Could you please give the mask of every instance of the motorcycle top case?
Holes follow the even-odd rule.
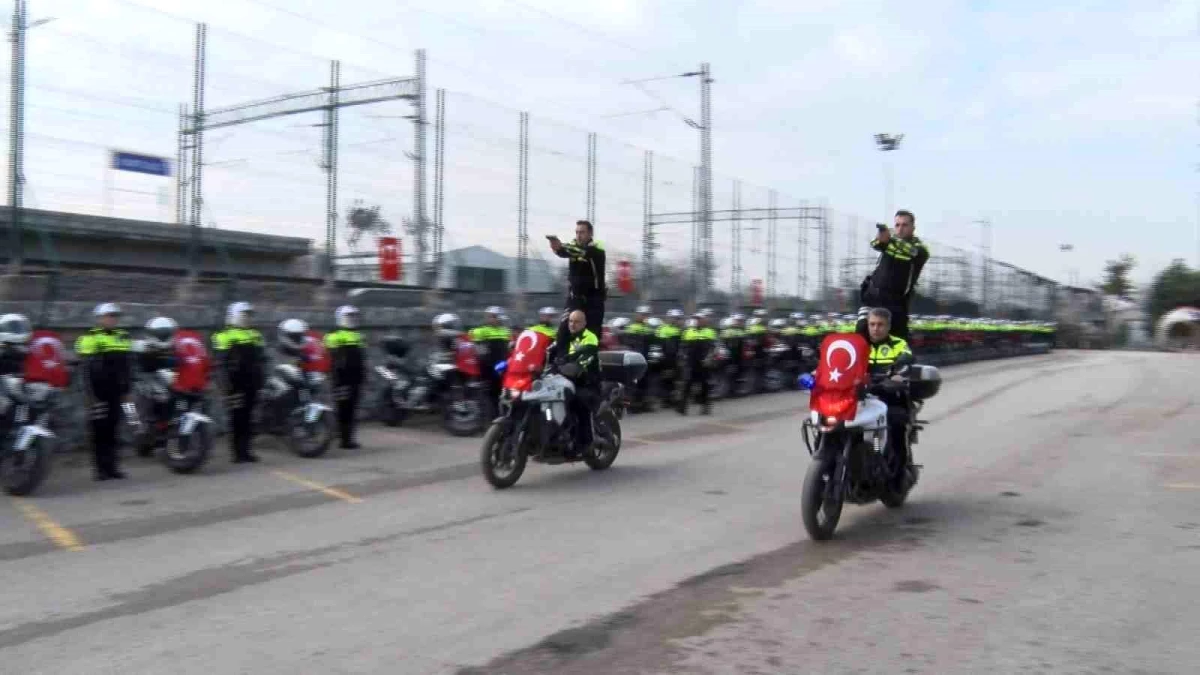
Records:
[[[37,330],[32,333],[24,365],[24,378],[26,382],[41,382],[57,388],[66,388],[70,380],[70,372],[67,366],[65,347],[57,333],[47,330]]]
[[[909,390],[912,397],[917,400],[926,400],[935,397],[940,390],[942,380],[940,373],[936,367],[927,365],[914,365],[910,367],[908,376],[909,382]]]
[[[197,393],[203,391],[208,385],[211,366],[211,358],[204,344],[203,336],[192,330],[179,330],[176,335],[173,343],[176,360],[176,376],[171,388],[179,391],[189,393]]]
[[[642,354],[632,351],[599,351],[598,356],[601,381],[633,385],[644,375],[647,369],[647,363],[645,358]]]
[[[305,372],[329,373],[332,368],[332,358],[324,344],[323,336],[318,331],[310,330],[305,337],[305,342],[303,347],[306,358],[302,367]]]

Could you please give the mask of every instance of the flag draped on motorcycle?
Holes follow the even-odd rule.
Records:
[[[306,359],[301,368],[306,372],[330,373],[332,367],[332,358],[324,343],[324,337],[317,331],[311,330],[306,334],[303,348]]]
[[[188,330],[178,330],[173,343],[176,360],[176,376],[171,388],[186,393],[202,393],[208,385],[211,369],[211,357],[204,345],[204,338],[199,332]]]
[[[552,339],[548,336],[532,330],[525,330],[518,336],[511,353],[508,358],[502,385],[505,389],[527,390],[533,380],[545,365],[546,354]]]
[[[45,330],[37,330],[32,333],[24,366],[24,380],[30,383],[41,382],[60,389],[67,387],[70,380],[70,373],[66,361],[66,351],[59,335],[53,331]]]
[[[839,421],[849,421],[856,417],[858,405],[858,388],[868,380],[869,366],[868,362],[869,350],[866,340],[856,333],[841,333],[827,336],[820,345],[818,366],[810,400],[810,408],[818,413],[822,419],[833,418]]]

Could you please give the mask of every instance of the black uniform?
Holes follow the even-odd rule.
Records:
[[[75,342],[75,352],[84,359],[87,389],[91,402],[89,417],[91,421],[94,467],[97,479],[101,480],[125,477],[118,467],[117,446],[118,442],[117,431],[121,415],[121,402],[130,392],[132,382],[130,354],[132,344],[124,330],[97,327],[82,336]]]
[[[870,307],[884,307],[892,314],[891,333],[906,340],[910,339],[908,324],[908,310],[912,293],[918,282],[920,274],[931,254],[923,242],[915,236],[906,241],[892,235],[887,244],[875,239],[871,244],[872,248],[881,253],[876,269],[863,282],[860,289],[862,305]],[[866,335],[865,317],[860,317],[857,328],[860,334]]]
[[[643,356],[647,356],[652,342],[655,338],[655,330],[645,323],[635,322],[625,327],[622,337],[622,342],[630,349],[637,352]],[[649,376],[644,376],[636,384],[634,389],[635,405],[638,409],[646,409],[650,380]]]
[[[684,331],[680,346],[687,364],[685,381],[678,405],[678,412],[686,414],[693,386],[698,384],[700,389],[700,401],[704,415],[712,411],[709,396],[709,364],[716,346],[717,338],[716,331],[710,327],[689,328]]]
[[[258,461],[252,450],[253,434],[253,414],[257,401],[258,392],[265,384],[265,342],[260,332],[251,328],[228,327],[213,337],[215,350],[220,360],[219,366],[224,375],[226,393],[229,403],[233,461],[237,463]]]
[[[568,311],[583,310],[586,316],[586,329],[600,337],[604,318],[607,289],[605,279],[606,252],[600,242],[593,240],[582,246],[574,242],[564,244],[555,254],[559,257],[569,259],[568,271],[569,289],[565,305]],[[557,335],[558,342],[566,345],[571,338],[564,319]]]
[[[362,386],[366,372],[366,342],[361,332],[343,328],[330,333],[325,338],[325,344],[331,355],[333,364],[332,374],[342,448],[358,447],[354,438],[355,434],[357,409]]]

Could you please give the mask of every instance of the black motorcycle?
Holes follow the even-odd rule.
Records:
[[[622,436],[620,420],[627,387],[633,386],[646,372],[646,360],[641,354],[629,351],[606,351],[599,353],[600,377],[607,391],[594,415],[594,442],[587,448],[575,448],[576,425],[583,422],[570,412],[568,404],[575,391],[573,380],[581,374],[580,365],[569,363],[557,368],[552,366],[530,382],[528,388],[506,388],[501,399],[501,413],[484,436],[481,452],[481,470],[489,484],[498,489],[509,488],[519,480],[529,460],[551,465],[582,461],[592,470],[606,470],[613,464],[621,448]]]
[[[1,379],[0,400],[0,481],[8,495],[25,496],[36,490],[49,474],[55,434],[52,429],[52,416],[59,390],[45,383],[30,383],[17,376],[5,376]]]
[[[920,466],[912,464],[912,448],[926,423],[917,417],[925,401],[935,396],[941,388],[941,378],[937,369],[931,366],[900,364],[890,373],[873,379],[871,386],[860,397],[857,413],[852,421],[838,421],[832,417],[824,417],[821,410],[813,409],[803,424],[802,436],[812,458],[803,483],[801,511],[805,528],[813,540],[826,540],[832,537],[839,521],[844,503],[868,504],[878,500],[891,509],[901,507],[919,478]],[[884,399],[899,403],[890,408]],[[893,374],[900,375],[898,380],[887,376]]]
[[[284,363],[276,365],[261,398],[262,402],[258,408],[258,426],[267,432],[285,440],[290,450],[296,455],[307,458],[314,458],[325,454],[333,440],[334,428],[332,407],[320,401],[321,387],[325,380],[323,373],[304,371],[295,365]]]
[[[194,472],[205,464],[210,453],[215,433],[213,420],[208,414],[206,398],[203,393],[180,392],[172,389],[176,374],[172,369],[161,369],[135,383],[135,411],[127,415],[133,435],[132,441],[141,456],[151,456],[159,448],[159,458],[167,468],[176,473],[185,474]],[[157,419],[156,411],[166,409],[166,419]]]
[[[385,344],[385,363],[376,366],[375,371],[384,381],[377,403],[377,415],[386,426],[399,427],[412,413],[441,413],[445,430],[456,436],[472,436],[483,430],[487,422],[485,384],[479,376],[477,362],[463,354],[456,354],[455,362],[426,362],[415,368],[407,358],[409,348],[406,342],[396,340]],[[474,348],[468,343],[459,347],[460,353]]]

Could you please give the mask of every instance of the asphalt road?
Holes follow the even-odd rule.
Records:
[[[94,484],[84,466],[58,465],[42,496],[0,502],[0,673],[258,673],[886,673],[1030,672],[1195,673],[1200,654],[1195,635],[1200,622],[1200,358],[1181,354],[1080,352],[946,368],[942,394],[925,408],[931,423],[916,451],[925,473],[905,508],[847,507],[835,542],[809,543],[800,522],[798,492],[808,459],[797,430],[806,397],[793,393],[721,403],[712,419],[660,413],[626,418],[626,446],[610,472],[533,465],[514,490],[494,492],[477,473],[477,439],[452,439],[433,429],[368,430],[365,449],[302,461],[264,441],[260,466],[229,466],[224,448],[203,475],[179,478],[142,459],[127,462],[131,481]]]

